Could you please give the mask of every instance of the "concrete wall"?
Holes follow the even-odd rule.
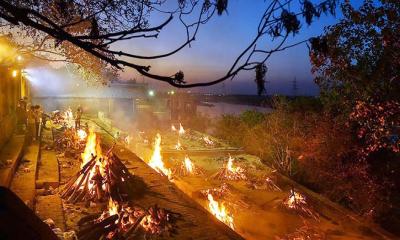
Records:
[[[15,129],[16,125],[16,107],[18,100],[20,97],[21,80],[20,76],[12,77],[11,71],[13,70],[5,67],[0,67],[0,129],[0,150],[9,139],[13,133]]]

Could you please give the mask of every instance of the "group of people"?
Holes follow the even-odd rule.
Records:
[[[18,101],[17,108],[17,119],[18,125],[23,132],[25,129],[28,136],[28,139],[35,141],[40,138],[42,128],[46,128],[46,121],[51,117],[45,113],[40,105],[33,105],[29,103],[26,96]],[[75,129],[81,128],[81,119],[83,112],[83,108],[79,105],[75,114]],[[62,117],[59,112],[54,114],[51,118],[57,119],[57,113],[61,119]]]
[[[22,127],[23,130],[27,129],[26,130],[30,140],[36,141],[40,136],[41,129],[41,123],[45,121],[43,120],[46,118],[40,105],[33,105],[29,103],[28,102],[26,96],[18,101],[17,110],[17,117],[18,125]]]

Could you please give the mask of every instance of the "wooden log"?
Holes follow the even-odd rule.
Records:
[[[90,226],[84,228],[77,233],[78,237],[78,239],[82,240],[84,239],[88,239],[92,240],[96,238],[89,238],[87,237],[92,236],[96,233],[102,232],[102,230],[104,234],[104,230],[107,225],[111,225],[114,224],[115,226],[115,221],[119,219],[117,218],[120,217],[117,214],[110,216],[102,221],[94,224]]]

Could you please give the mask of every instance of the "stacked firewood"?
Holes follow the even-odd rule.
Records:
[[[139,236],[145,239],[149,236],[172,236],[174,233],[174,224],[177,219],[179,219],[180,215],[159,207],[156,205],[146,210],[137,206],[131,207],[125,204],[126,205],[116,205],[117,208],[114,212],[109,210],[97,215],[93,215],[82,218],[78,223],[79,229],[77,236],[81,240],[94,240],[98,239],[121,240],[137,239]]]
[[[97,159],[97,156],[92,155],[92,159],[84,165],[78,173],[69,180],[61,192],[61,197],[71,203],[74,203],[88,201],[97,202],[106,200],[110,197],[116,200],[121,201],[129,199],[139,192],[144,190],[144,185],[139,183],[120,160],[110,152],[103,158]]]

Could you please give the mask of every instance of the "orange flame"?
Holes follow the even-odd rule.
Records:
[[[204,136],[203,139],[207,145],[213,145],[214,143],[208,136]]]
[[[236,166],[238,167],[233,166],[233,162],[234,160],[230,155],[228,161],[227,165],[227,169],[232,173],[242,173],[244,170],[240,167]]]
[[[179,135],[181,135],[185,134],[185,131],[181,123],[180,122]]]
[[[81,154],[82,162],[81,167],[82,167],[92,159],[92,154],[97,157],[98,160],[101,156],[102,158],[102,152],[99,139],[97,137],[96,133],[91,130],[90,129],[89,134],[87,137],[87,140],[84,152]]]
[[[208,206],[211,213],[219,220],[227,225],[232,229],[234,229],[234,223],[232,215],[226,210],[225,206],[221,203],[221,204],[214,200],[213,196],[209,193],[208,195],[208,199],[209,203]]]
[[[184,165],[188,173],[193,173],[195,165],[194,167],[194,165],[190,159],[189,157],[185,156],[184,163]]]
[[[182,146],[179,140],[178,141],[176,145],[175,146],[176,151],[177,150],[181,150],[182,148]]]
[[[81,129],[77,130],[77,135],[80,141],[82,141],[86,139],[87,135],[86,131],[82,130],[84,129]]]
[[[115,215],[119,213],[118,210],[118,203],[113,201],[110,197],[109,199],[108,208],[108,212],[110,216]]]
[[[151,167],[159,173],[166,175],[170,180],[172,176],[172,174],[171,170],[165,167],[162,159],[161,152],[161,138],[160,134],[157,134],[155,139],[154,146],[154,151],[152,156],[148,164]]]
[[[284,203],[287,207],[292,209],[297,208],[298,205],[301,204],[306,204],[306,200],[304,196],[297,192],[292,190],[290,190],[290,195],[289,197]]]
[[[176,127],[173,125],[171,125],[171,131],[177,131]]]

